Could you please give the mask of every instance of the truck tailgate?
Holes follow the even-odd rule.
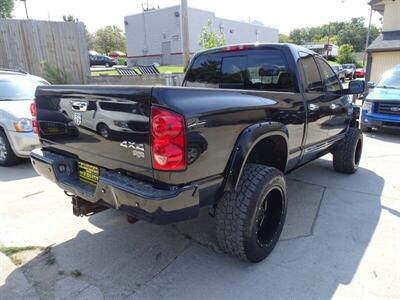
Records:
[[[48,86],[38,88],[36,95],[36,103],[39,134],[43,148],[74,157],[81,161],[112,170],[122,170],[146,177],[152,178],[150,146],[149,121],[152,87],[100,86]]]

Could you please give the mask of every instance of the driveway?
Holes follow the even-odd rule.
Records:
[[[116,211],[107,210],[87,218],[74,218],[69,198],[53,184],[37,176],[28,163],[11,168],[0,168],[0,244],[5,247],[16,247],[36,246],[11,257],[14,262],[0,252],[0,299],[210,299],[328,299],[332,298],[373,299],[400,299],[400,178],[400,135],[391,132],[366,134],[363,157],[360,170],[354,176],[334,173],[330,154],[294,172],[287,177],[289,192],[289,205],[287,221],[280,241],[271,255],[260,264],[248,264],[223,254],[218,250],[213,229],[213,220],[205,209],[197,220],[166,226],[159,226],[140,221],[134,224],[128,224],[124,215]]]

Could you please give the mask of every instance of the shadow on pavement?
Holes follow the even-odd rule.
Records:
[[[387,142],[396,143],[400,143],[400,129],[383,128],[378,130],[372,130],[374,131],[368,133],[364,133],[365,136],[379,140]]]
[[[375,230],[381,213],[380,197],[384,184],[383,178],[366,169],[359,170],[370,181],[374,181],[373,193],[366,194],[358,191],[347,191],[335,188],[335,181],[343,176],[325,168],[326,162],[316,161],[288,178],[289,194],[289,212],[282,239],[268,259],[258,264],[248,264],[220,253],[216,245],[212,219],[204,210],[199,219],[167,226],[159,226],[140,221],[132,225],[127,223],[124,215],[114,210],[109,210],[90,217],[90,222],[102,230],[96,234],[81,230],[75,238],[54,246],[49,253],[34,258],[9,275],[4,285],[0,287],[0,295],[11,300],[18,278],[17,271],[21,269],[41,299],[74,299],[79,295],[87,299],[98,299],[103,296],[107,299],[145,298],[152,299],[162,298],[173,299],[191,298],[195,299],[204,298],[253,299],[261,297],[278,298],[327,299],[332,297],[339,285],[346,285],[351,282]],[[330,186],[306,183],[307,173],[314,172],[317,165],[321,169],[317,176],[329,176]],[[348,181],[359,175],[346,176]],[[49,263],[49,256],[54,258],[53,263]]]
[[[0,167],[0,182],[10,181],[24,179],[38,176],[38,175],[34,170],[29,159],[25,159],[19,164],[14,166],[6,167]]]

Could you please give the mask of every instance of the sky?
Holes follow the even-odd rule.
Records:
[[[188,6],[215,12],[218,17],[241,21],[258,20],[264,24],[278,29],[280,33],[289,34],[291,30],[296,28],[318,26],[333,21],[344,21],[349,20],[353,17],[365,17],[367,23],[369,12],[368,0],[281,0],[277,1],[263,0],[188,0]],[[26,0],[30,19],[62,21],[62,16],[70,14],[86,24],[87,29],[91,32],[108,25],[116,25],[124,30],[124,16],[142,12],[142,5],[147,5],[145,0]],[[180,0],[149,0],[150,6],[161,8],[180,4]],[[17,0],[13,15],[17,18],[22,19],[26,18],[23,2]],[[381,27],[380,15],[374,11],[372,21],[376,26]]]

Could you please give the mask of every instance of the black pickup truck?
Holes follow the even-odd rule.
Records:
[[[362,150],[362,137],[348,95],[363,93],[364,81],[350,81],[348,89],[344,89],[331,67],[322,57],[304,48],[288,44],[252,44],[230,46],[200,52],[193,57],[181,87],[141,86],[40,86],[36,93],[36,108],[32,107],[35,129],[39,134],[43,148],[32,151],[31,158],[35,171],[58,184],[72,199],[74,215],[89,215],[107,208],[117,209],[127,214],[131,220],[141,219],[161,224],[186,220],[197,217],[201,207],[209,206],[216,221],[217,236],[222,250],[248,261],[257,262],[263,259],[271,252],[278,240],[284,224],[287,207],[287,194],[284,174],[328,153],[333,153],[333,167],[338,172],[353,173],[357,170]]]

